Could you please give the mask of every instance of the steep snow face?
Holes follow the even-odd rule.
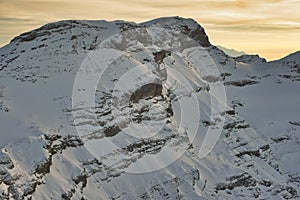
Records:
[[[175,17],[157,19],[139,24],[120,21],[63,21],[52,23],[17,37],[8,45],[0,49],[0,199],[226,199],[298,199],[300,191],[300,148],[299,144],[300,118],[300,93],[300,57],[299,52],[277,61],[268,62],[257,56],[244,55],[233,59],[210,44],[203,28],[193,20]]]

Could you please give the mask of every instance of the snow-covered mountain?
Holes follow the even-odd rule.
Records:
[[[300,51],[277,61],[268,62],[258,56],[246,55],[232,58],[211,44],[203,28],[193,20],[170,16],[139,24],[122,21],[88,21],[70,20],[51,23],[32,31],[22,34],[0,49],[0,199],[258,199],[300,199],[300,105]]]

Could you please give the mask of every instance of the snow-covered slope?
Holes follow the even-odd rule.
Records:
[[[218,45],[217,46],[218,48],[228,55],[232,57],[237,57],[243,55],[247,54],[246,53],[242,51],[238,51],[234,49],[229,49],[225,47]]]
[[[63,21],[52,23],[17,37],[0,50],[0,199],[258,199],[300,199],[300,148],[299,144],[300,118],[300,51],[278,61],[268,62],[258,56],[244,55],[234,58],[228,56],[210,43],[204,29],[193,20],[175,17],[157,19],[139,24],[120,21]],[[90,93],[94,94],[92,104],[88,104]],[[208,155],[201,157],[201,146]]]

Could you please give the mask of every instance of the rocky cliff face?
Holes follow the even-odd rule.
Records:
[[[299,72],[300,56],[298,52],[278,61],[268,62],[257,56],[244,55],[233,59],[211,44],[202,27],[193,20],[176,17],[157,19],[139,24],[120,21],[62,21],[48,24],[38,29],[19,35],[0,51],[0,199],[240,199],[298,199],[300,191],[300,153],[299,142],[300,120],[299,99],[300,76]],[[206,136],[220,132],[220,136],[211,138],[217,142],[204,158],[198,157],[202,146],[208,150],[210,143]],[[94,106],[87,106],[88,96],[92,92]],[[78,76],[84,74],[85,79],[77,84]],[[74,93],[81,97],[74,101]],[[226,94],[220,97],[223,88]]]

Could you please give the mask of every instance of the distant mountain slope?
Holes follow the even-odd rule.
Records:
[[[139,24],[122,21],[89,21],[69,20],[52,23],[14,38],[11,43],[0,49],[0,199],[300,199],[300,148],[299,144],[300,118],[300,56],[299,52],[277,61],[268,62],[258,56],[244,55],[233,58],[211,44],[203,28],[193,20],[175,17],[157,19]],[[211,152],[203,158],[199,158],[199,149],[209,150],[212,140],[217,140]],[[88,98],[93,92],[93,102]]]
[[[218,45],[217,46],[218,48],[223,51],[228,55],[232,57],[237,57],[243,55],[247,54],[246,53],[242,51],[238,51],[234,49],[229,49],[225,47]]]

